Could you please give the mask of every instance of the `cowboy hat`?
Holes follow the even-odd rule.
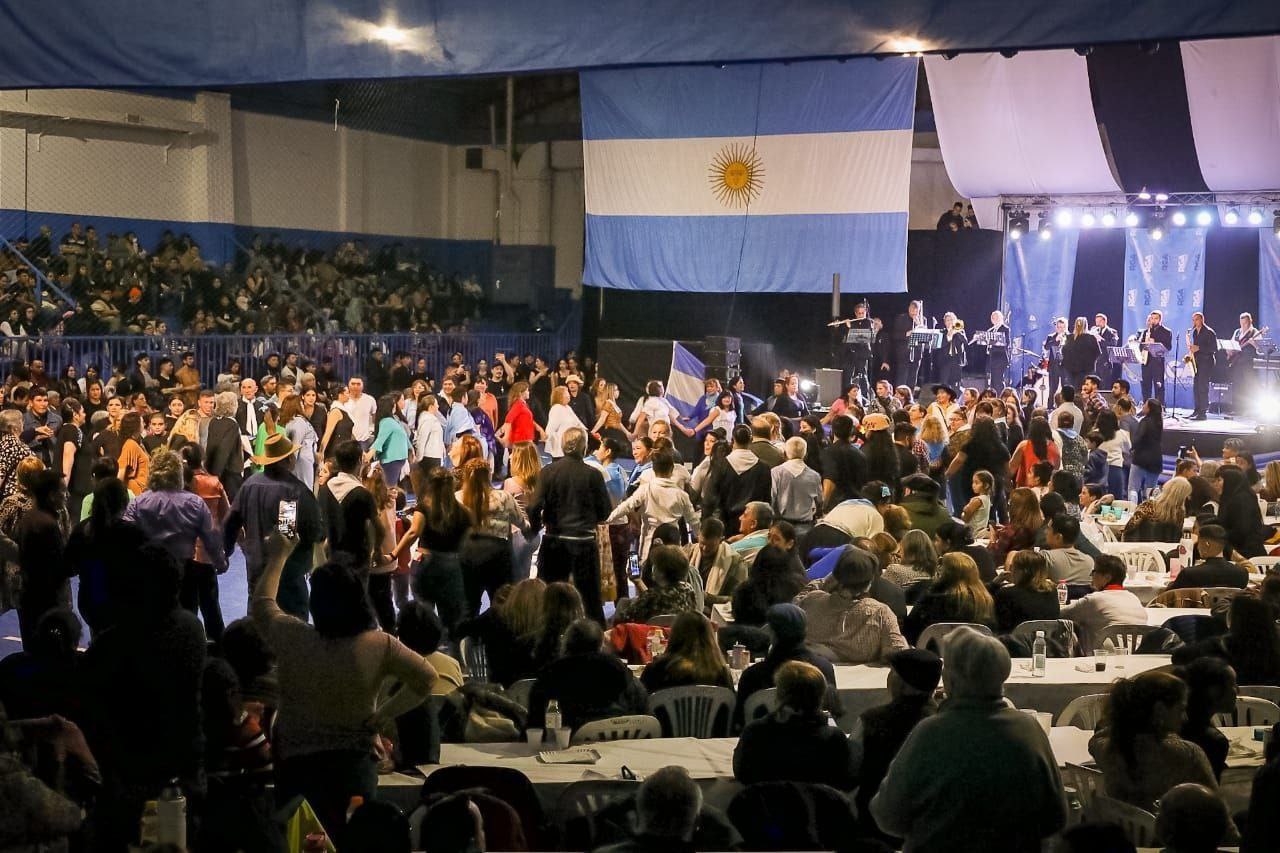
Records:
[[[276,425],[273,413],[269,409],[264,415],[263,424],[267,433],[262,455],[251,455],[251,461],[256,465],[267,466],[293,456],[300,448],[292,444],[287,435],[276,431]]]
[[[564,379],[564,384],[574,383],[575,382],[581,385],[585,384],[582,378],[576,374],[571,374]]]
[[[948,384],[943,383],[940,383],[932,385],[931,390],[934,395],[936,395],[941,391],[945,391],[948,393],[951,400],[955,400],[958,396],[956,390]]]

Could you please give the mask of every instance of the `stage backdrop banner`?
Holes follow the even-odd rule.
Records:
[[[1280,338],[1280,238],[1276,237],[1270,229],[1258,229],[1259,247],[1259,314],[1256,325],[1268,327],[1273,331],[1269,334],[1273,339]]]
[[[840,273],[847,292],[905,292],[906,250],[917,60],[899,57],[878,61],[870,59],[713,67],[665,67],[584,72],[581,76],[586,216],[585,284],[623,289],[707,292],[829,292],[833,273]]]
[[[1185,333],[1191,326],[1191,314],[1204,308],[1204,255],[1206,232],[1204,228],[1173,228],[1166,230],[1161,240],[1156,240],[1148,229],[1128,229],[1126,238],[1124,322],[1122,327],[1125,338],[1140,332],[1146,325],[1146,318],[1153,309],[1163,311],[1163,324],[1173,332],[1175,352],[1181,357],[1186,349]],[[1165,361],[1170,377],[1178,361],[1171,357]]]
[[[1015,341],[1020,338],[1025,349],[1038,353],[1045,338],[1052,332],[1054,319],[1059,316],[1066,316],[1071,305],[1079,232],[1074,229],[1055,229],[1051,239],[1040,239],[1037,231],[1019,240],[1006,240],[1004,276],[1004,302],[1007,307],[1007,321]],[[1021,366],[1021,359],[1011,353],[1013,366]]]

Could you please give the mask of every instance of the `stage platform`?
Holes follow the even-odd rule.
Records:
[[[1211,414],[1206,421],[1194,421],[1184,417],[1165,417],[1162,452],[1166,459],[1167,467],[1171,458],[1176,459],[1179,447],[1194,444],[1199,455],[1205,460],[1220,457],[1224,440],[1235,438],[1243,441],[1245,450],[1253,453],[1260,467],[1263,462],[1275,458],[1280,458],[1280,424],[1262,424],[1250,418],[1229,418]]]

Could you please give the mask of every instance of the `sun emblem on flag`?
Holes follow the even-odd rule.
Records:
[[[731,207],[746,207],[759,196],[764,174],[763,165],[754,148],[745,144],[734,143],[724,147],[715,157],[709,169],[709,182],[713,193],[725,205]]]

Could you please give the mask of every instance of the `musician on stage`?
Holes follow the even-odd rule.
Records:
[[[1010,362],[1009,354],[1010,328],[1005,322],[1003,311],[997,310],[990,314],[991,327],[987,331],[988,338],[987,349],[987,387],[994,389],[998,393],[1005,387],[1006,377]]]
[[[1048,364],[1048,383],[1047,396],[1049,401],[1053,400],[1060,386],[1062,379],[1062,357],[1067,338],[1067,318],[1059,317],[1054,320],[1054,331],[1046,337],[1042,348],[1044,357]]]
[[[904,385],[914,390],[917,383],[922,354],[921,348],[910,344],[910,335],[915,329],[925,327],[921,302],[916,299],[908,303],[906,314],[896,316],[893,325],[891,341],[895,385]]]
[[[955,388],[961,384],[963,368],[967,365],[967,350],[968,340],[964,330],[963,322],[958,320],[954,312],[946,312],[942,319],[944,334],[942,345],[936,354],[939,384]],[[944,417],[943,424],[947,423]]]
[[[1142,400],[1156,398],[1163,407],[1165,400],[1166,357],[1149,353],[1141,367],[1141,386]],[[1169,351],[1173,349],[1173,332],[1162,323],[1163,318],[1161,310],[1154,310],[1148,315],[1147,325],[1137,339],[1140,354],[1149,352],[1143,344],[1159,343]]]
[[[1097,361],[1093,372],[1104,379],[1107,385],[1121,377],[1122,364],[1110,361],[1109,348],[1120,346],[1120,331],[1108,326],[1108,318],[1106,314],[1100,312],[1095,315],[1095,323],[1092,332],[1099,340],[1102,349],[1102,353]]]
[[[851,375],[847,385],[856,385],[860,388],[863,397],[869,397],[874,378],[872,359],[873,353],[871,344],[852,344],[850,348],[851,364]],[[854,315],[852,319],[841,321],[846,329],[873,330],[872,321],[868,314],[869,308],[866,300],[860,300],[854,307]]]
[[[1194,407],[1192,420],[1206,420],[1209,401],[1209,386],[1216,362],[1218,340],[1215,331],[1204,323],[1204,316],[1200,311],[1192,314],[1192,328],[1187,332],[1188,354],[1187,358],[1194,366]]]
[[[1237,413],[1243,408],[1239,403],[1247,400],[1256,387],[1254,368],[1254,360],[1258,354],[1258,342],[1266,331],[1254,325],[1252,315],[1247,312],[1239,314],[1239,328],[1233,332],[1231,339],[1240,346],[1240,351],[1227,354],[1228,375],[1232,390],[1232,398]]]
[[[875,335],[872,346],[874,373],[874,377],[869,377],[873,382],[882,379],[891,381],[893,377],[892,354],[892,348],[889,340],[890,332],[885,328],[882,319],[874,316],[871,319],[873,331]]]

